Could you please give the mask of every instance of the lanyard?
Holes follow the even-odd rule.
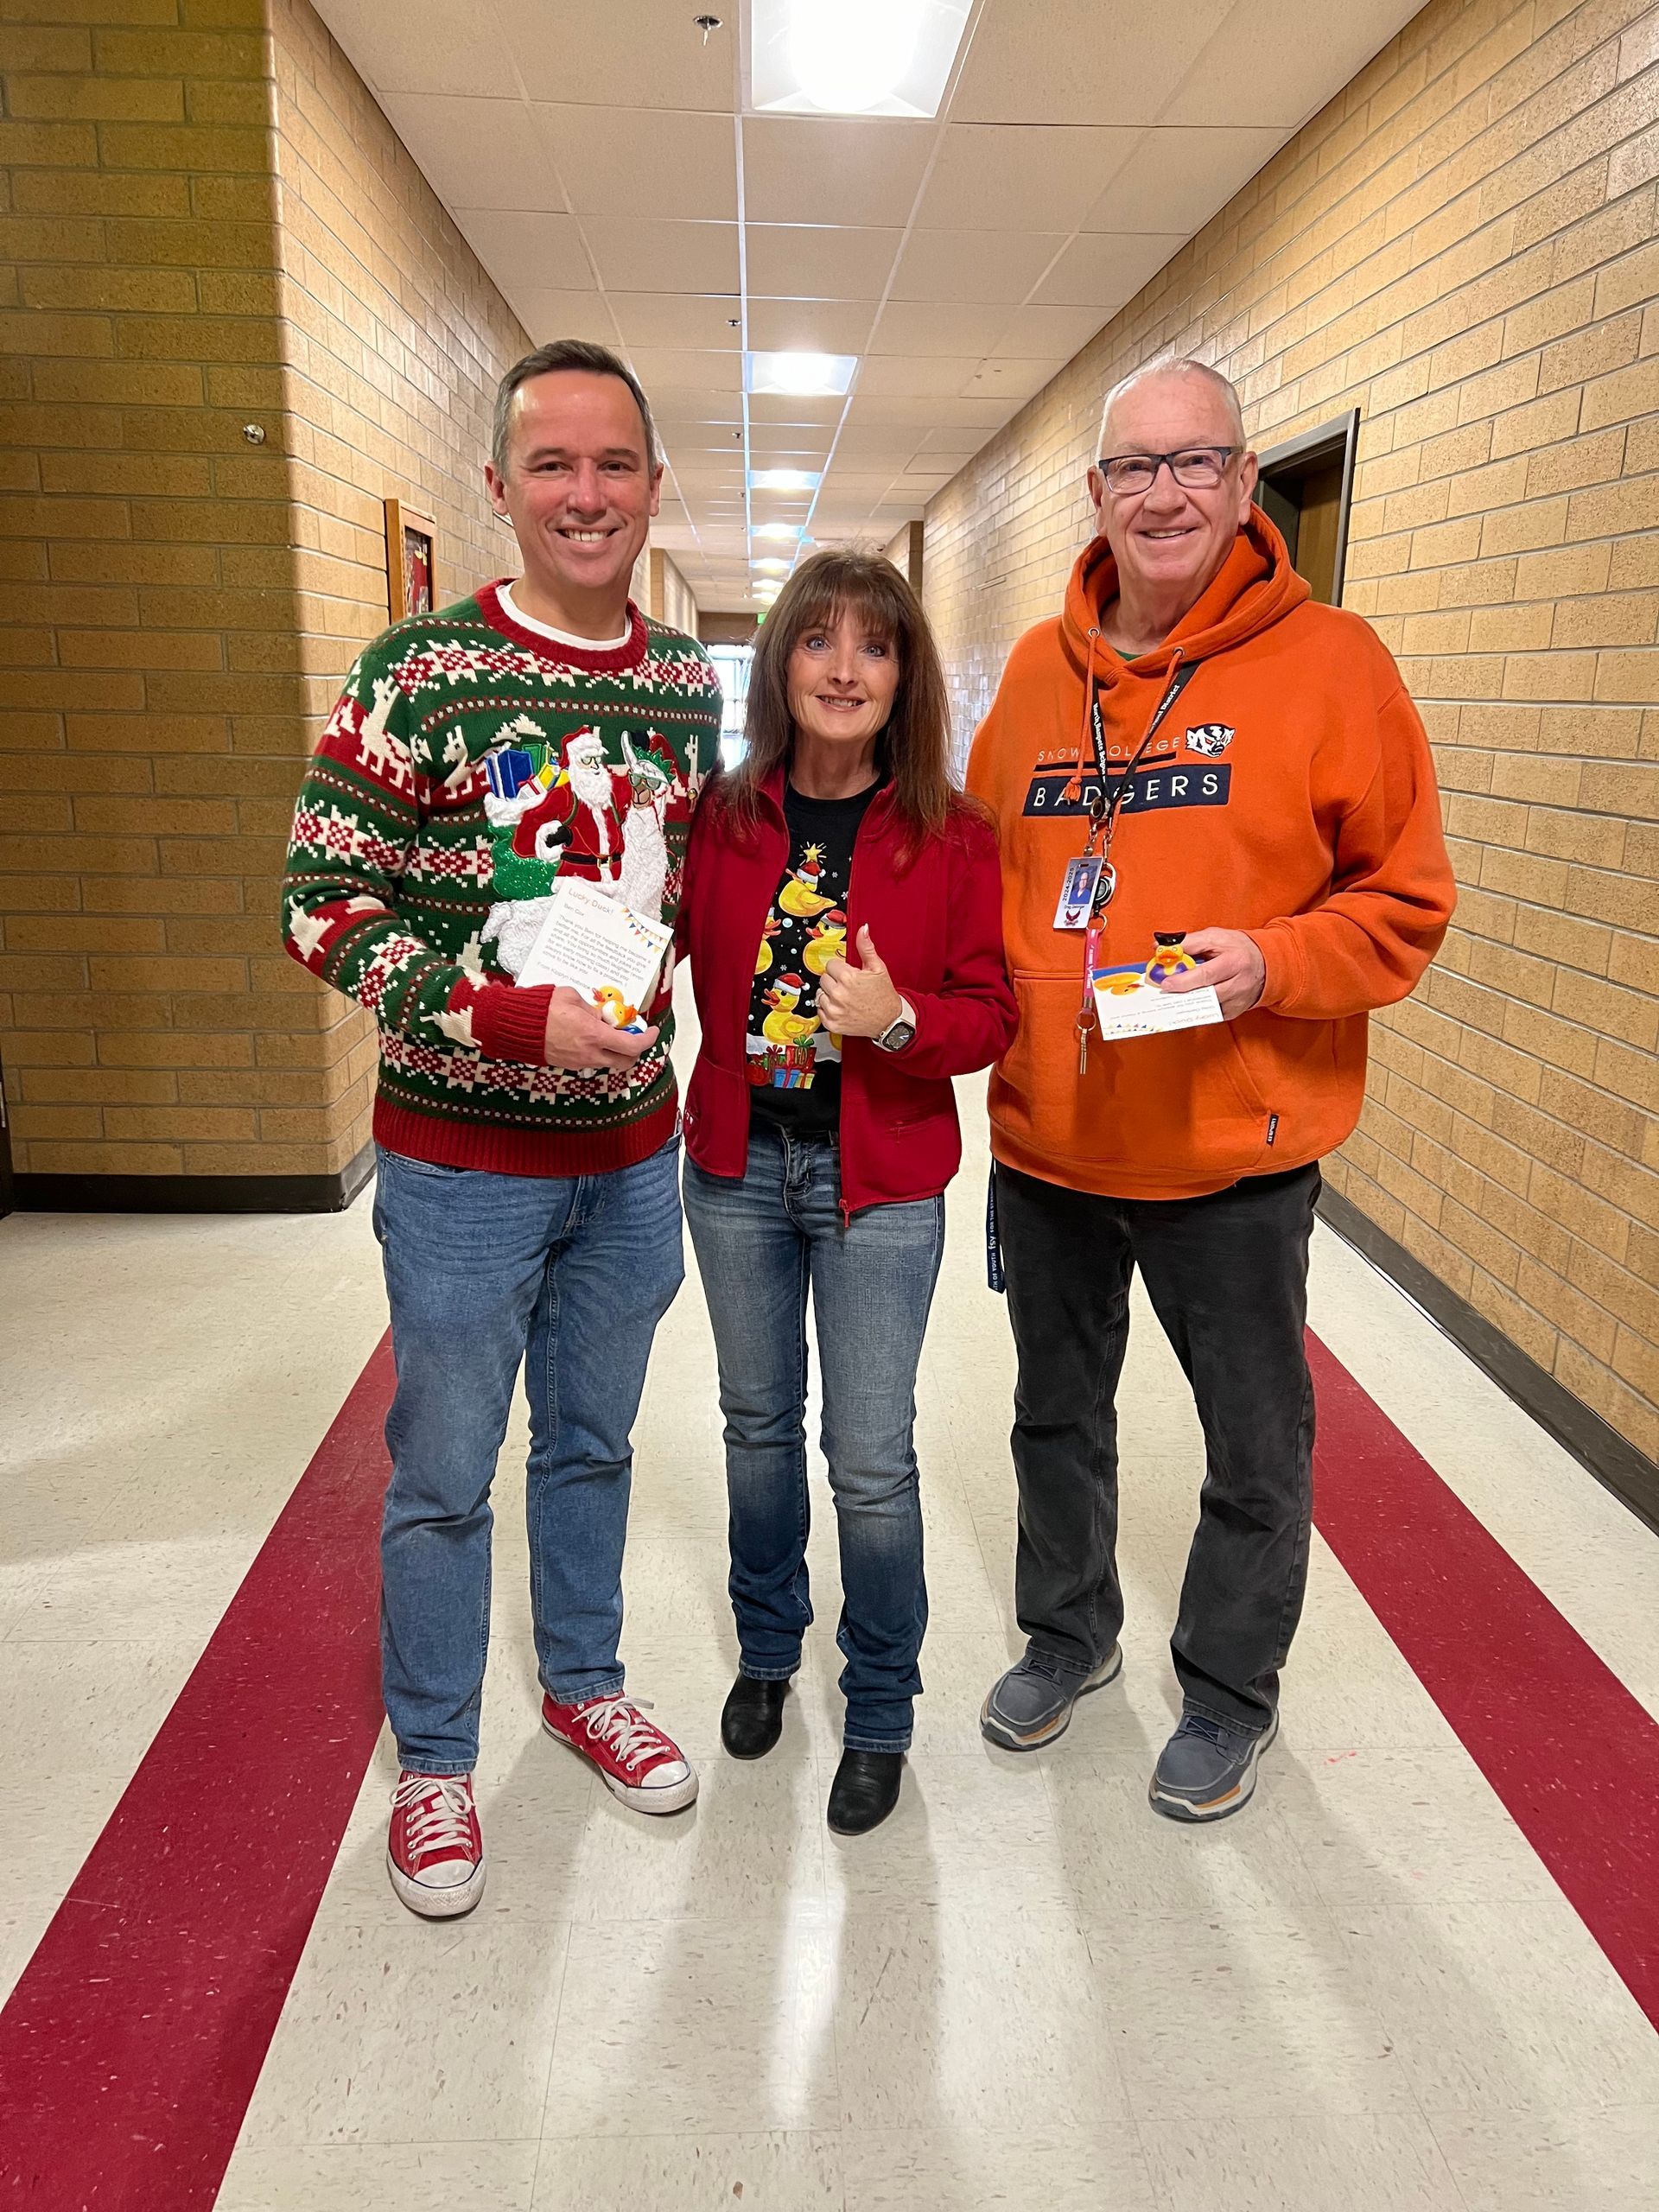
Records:
[[[1096,1026],[1093,997],[1093,976],[1098,962],[1104,912],[1116,887],[1116,873],[1110,856],[1118,819],[1129,791],[1133,775],[1162,723],[1197,671],[1198,662],[1179,663],[1140,742],[1113,788],[1109,779],[1098,678],[1093,678],[1090,721],[1099,786],[1090,804],[1090,828],[1084,852],[1091,855],[1100,842],[1101,871],[1084,937],[1082,1005],[1075,1026],[1079,1045],[1079,1073],[1085,1071],[1089,1032]]]
[[[1198,664],[1195,660],[1178,664],[1141,741],[1113,789],[1109,770],[1098,677],[1093,679],[1090,710],[1090,726],[1099,787],[1096,798],[1090,803],[1091,842],[1103,824],[1108,845],[1130,787],[1129,779],[1165,720],[1195,674]]]

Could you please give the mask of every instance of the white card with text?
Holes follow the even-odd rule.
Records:
[[[587,880],[573,878],[556,882],[550,911],[516,979],[519,985],[566,985],[577,988],[613,1027],[639,1032],[649,1027],[646,1013],[665,951],[672,940],[672,929],[638,915]]]
[[[1142,966],[1097,969],[1093,978],[1093,995],[1101,1040],[1109,1042],[1219,1022],[1223,1018],[1215,988],[1205,985],[1181,994],[1169,994],[1147,981]]]

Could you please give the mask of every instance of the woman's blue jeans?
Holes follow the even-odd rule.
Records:
[[[684,1206],[715,1336],[728,1473],[732,1598],[745,1676],[785,1680],[798,1669],[803,1633],[812,1619],[805,1552],[810,1522],[804,1420],[808,1365],[805,1316],[810,1286],[823,1376],[823,1443],[837,1516],[843,1605],[836,1640],[846,1662],[839,1681],[846,1702],[847,1748],[901,1752],[911,1745],[913,1699],[923,1688],[917,1663],[927,1617],[914,1429],[916,1374],[944,1245],[944,1198],[864,1209],[845,1224],[841,1217],[838,1147],[833,1137],[800,1138],[757,1125],[742,1180],[714,1177],[687,1162]]]
[[[493,1515],[489,1497],[521,1360],[531,1418],[526,1501],[534,1633],[542,1684],[562,1701],[621,1691],[622,1564],[632,1476],[631,1437],[654,1332],[683,1280],[677,1141],[637,1164],[601,1174],[548,1179],[437,1166],[380,1151],[374,1211],[388,1290],[397,1381],[385,1433],[393,1466],[383,1522],[382,1656],[385,1697],[403,1767],[426,1774],[469,1771],[475,1764],[489,1628]]]

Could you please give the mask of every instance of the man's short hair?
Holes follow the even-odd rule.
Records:
[[[1136,385],[1153,378],[1178,374],[1197,375],[1208,380],[1224,397],[1232,419],[1235,441],[1241,448],[1247,444],[1238,391],[1230,380],[1210,364],[1192,357],[1177,356],[1157,358],[1136,368],[1111,388],[1103,404],[1096,444],[1096,454],[1104,454],[1108,418],[1114,404]]]
[[[564,338],[544,344],[517,362],[502,378],[497,392],[493,424],[492,460],[498,474],[505,475],[508,459],[512,398],[520,387],[534,378],[550,372],[571,371],[616,378],[626,385],[638,405],[645,432],[647,468],[655,471],[661,460],[652,410],[643,389],[633,373],[614,353],[599,343]]]

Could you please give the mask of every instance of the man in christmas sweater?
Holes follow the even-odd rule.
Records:
[[[307,968],[374,1012],[380,1031],[375,1227],[383,1248],[398,1381],[386,1433],[393,1465],[383,1529],[382,1680],[402,1769],[393,1801],[388,1868],[404,1904],[429,1918],[468,1911],[483,1894],[486,1861],[472,1790],[489,1620],[492,1481],[522,1359],[531,1419],[527,1498],[533,1618],[546,1729],[592,1761],[617,1797],[643,1812],[675,1812],[693,1802],[697,1778],[675,1744],[626,1698],[618,1651],[632,1427],[654,1330],[683,1279],[668,976],[639,1035],[609,1027],[575,990],[514,982],[562,871],[672,925],[696,793],[716,756],[721,702],[711,664],[693,640],[641,616],[626,593],[658,501],[661,467],[645,397],[621,363],[601,347],[561,340],[522,360],[501,383],[486,486],[518,540],[524,573],[446,609],[397,623],[360,656],[321,737],[298,799],[283,903],[287,950]]]

